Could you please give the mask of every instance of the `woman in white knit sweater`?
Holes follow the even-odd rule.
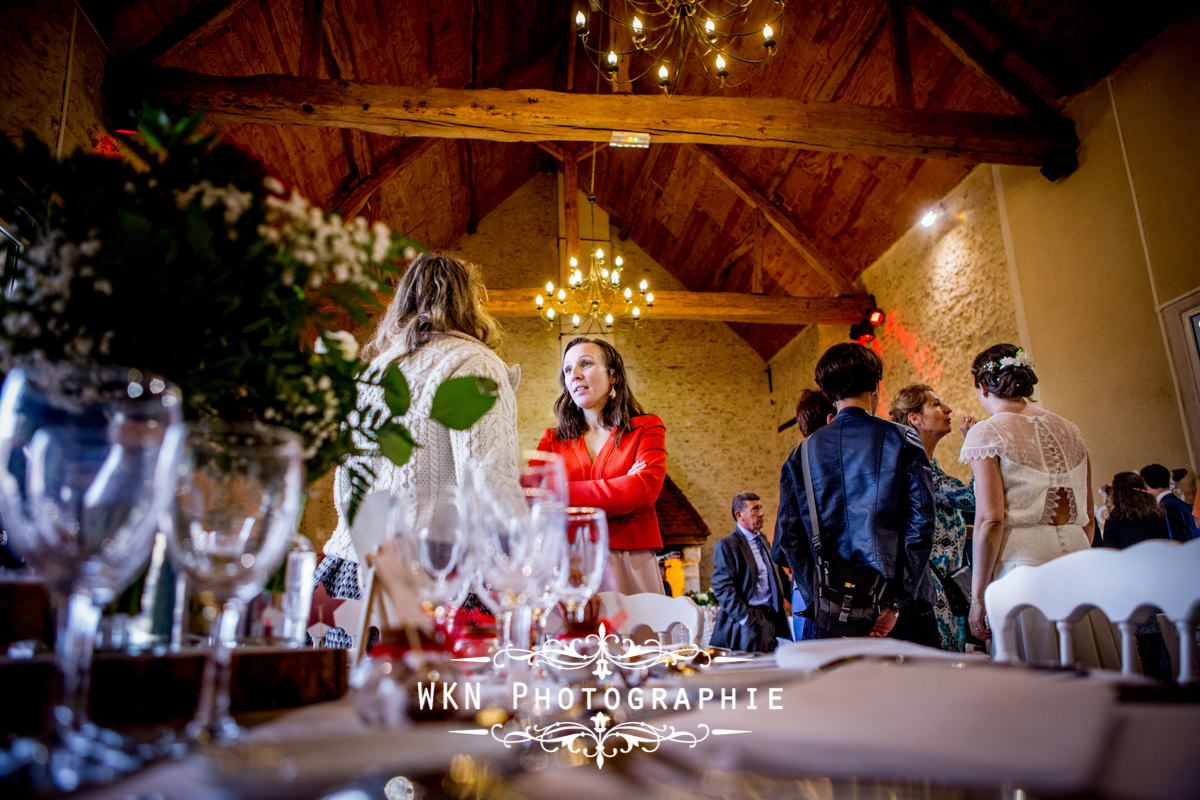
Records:
[[[415,496],[437,486],[461,485],[469,469],[480,467],[488,481],[517,483],[517,418],[514,384],[508,368],[494,351],[500,340],[500,325],[482,308],[482,286],[473,267],[446,255],[418,254],[400,282],[392,300],[364,350],[374,367],[395,363],[401,367],[411,391],[411,407],[401,419],[419,444],[406,464],[398,467],[382,456],[367,460],[376,477],[372,491],[385,490],[396,496]],[[429,417],[434,395],[441,382],[456,376],[482,376],[495,381],[499,391],[496,403],[476,424],[465,430],[449,430]],[[360,598],[360,587],[346,513],[350,487],[345,467],[338,469],[335,480],[335,503],[338,513],[338,526],[324,548],[325,555],[316,576],[332,597]],[[359,409],[383,407],[382,393],[376,386],[360,388]],[[337,627],[325,636],[326,646],[349,646],[351,640]]]

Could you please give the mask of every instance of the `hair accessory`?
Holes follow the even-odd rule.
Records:
[[[1018,348],[1015,355],[1003,357],[998,360],[989,361],[983,365],[983,369],[989,372],[993,372],[998,371],[1006,367],[1018,366],[1033,369],[1034,365],[1025,348]]]

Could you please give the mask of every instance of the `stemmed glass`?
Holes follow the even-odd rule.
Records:
[[[61,694],[52,702],[46,754],[31,765],[30,783],[69,791],[82,783],[107,780],[142,763],[127,740],[90,722],[87,713],[91,665],[101,607],[126,587],[148,558],[159,515],[171,500],[177,461],[183,440],[182,405],[179,389],[161,378],[124,367],[43,363],[10,369],[0,390],[0,508],[14,548],[48,585],[57,618],[55,664],[61,678]]]
[[[470,570],[468,565],[467,550],[469,522],[464,496],[454,484],[420,490],[413,497],[397,498],[392,504],[390,526],[397,535],[407,540],[405,549],[412,555],[412,571],[416,573],[419,597],[423,606],[431,612],[439,625],[444,624],[449,608],[461,604],[469,589]]]
[[[487,485],[477,480],[475,488],[475,508],[478,515],[477,534],[472,542],[472,556],[475,562],[477,584],[481,594],[499,611],[503,647],[518,645],[523,649],[529,646],[531,630],[530,607],[544,592],[547,579],[558,559],[564,529],[567,491],[566,473],[561,458],[556,454],[528,451],[521,454],[519,488],[502,485]]]
[[[595,508],[572,507],[567,509],[565,545],[562,549],[560,566],[556,573],[558,596],[567,605],[568,614],[578,622],[583,622],[587,602],[599,589],[607,563],[609,550],[606,512]]]
[[[205,667],[196,715],[186,728],[187,735],[200,742],[237,740],[243,732],[229,713],[231,652],[246,603],[258,594],[284,556],[300,510],[304,481],[303,446],[298,434],[280,427],[254,423],[229,423],[213,421],[190,425],[185,455],[180,465],[176,499],[168,524],[170,553],[176,565],[199,590],[201,599],[221,609],[213,628],[211,648]]]

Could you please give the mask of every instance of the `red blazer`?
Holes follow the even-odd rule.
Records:
[[[610,550],[661,549],[662,541],[654,507],[665,478],[665,429],[661,419],[653,414],[632,418],[633,429],[623,435],[619,447],[611,434],[592,462],[582,437],[566,441],[559,440],[554,429],[547,429],[536,449],[560,454],[564,460],[569,481],[570,504],[574,506],[596,507],[605,510],[608,518]],[[635,475],[626,474],[636,461],[644,461],[645,467]]]

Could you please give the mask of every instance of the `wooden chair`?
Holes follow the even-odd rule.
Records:
[[[624,612],[625,620],[620,632],[624,635],[640,625],[645,625],[657,633],[659,642],[665,644],[670,643],[670,638],[666,635],[672,624],[681,623],[687,630],[687,642],[698,645],[702,629],[702,611],[689,597],[672,597],[655,593],[640,593],[628,595],[618,595],[612,592],[599,592],[602,616],[612,617],[618,607]]]
[[[1016,661],[1016,623],[1019,612],[1026,608],[1035,608],[1057,626],[1060,665],[1073,664],[1071,630],[1093,607],[1104,613],[1121,631],[1122,675],[1134,674],[1137,661],[1135,634],[1138,626],[1158,607],[1179,635],[1178,679],[1181,684],[1195,681],[1197,624],[1200,620],[1200,539],[1183,544],[1165,540],[1149,540],[1124,550],[1096,548],[1073,553],[1034,567],[1020,567],[986,587],[985,602],[993,635],[993,659],[1000,661]]]

